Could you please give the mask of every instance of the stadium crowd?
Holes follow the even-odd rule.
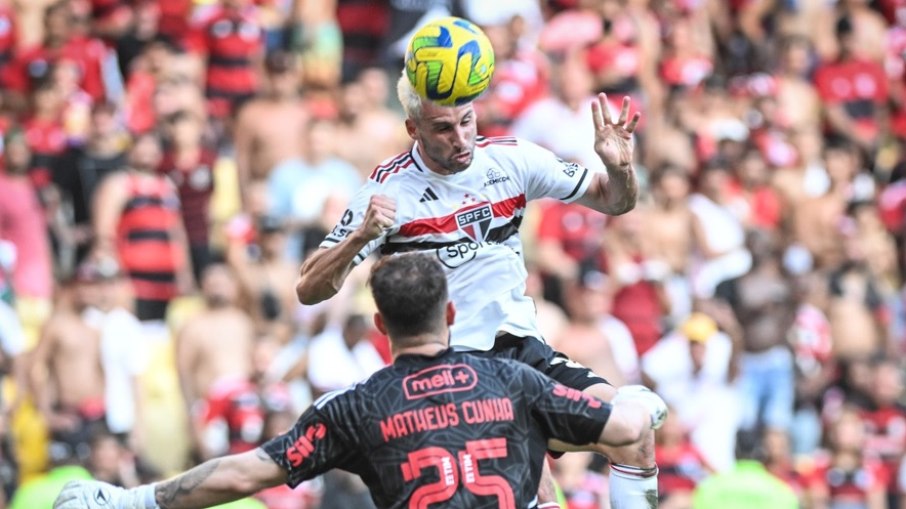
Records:
[[[477,101],[480,135],[515,136],[546,146],[563,158],[603,172],[595,151],[589,103],[596,92],[606,92],[616,110],[625,94],[642,113],[635,156],[643,194],[634,211],[611,218],[570,203],[530,204],[521,227],[531,293],[545,337],[556,348],[618,385],[644,382],[672,406],[668,422],[657,434],[661,508],[733,507],[712,494],[770,472],[808,508],[906,509],[906,398],[903,366],[906,339],[906,1],[886,0],[0,0],[0,494],[0,508],[45,509],[67,479],[92,477],[130,488],[216,456],[248,450],[286,429],[317,395],[360,381],[389,362],[388,342],[370,325],[373,309],[364,286],[370,263],[359,265],[336,297],[315,306],[300,306],[294,289],[300,263],[343,216],[348,199],[383,160],[410,147],[393,89],[410,33],[427,19],[455,13],[482,26],[495,48],[496,70],[490,90]],[[276,488],[230,508],[369,508],[369,496],[358,479],[334,472],[296,489]],[[569,509],[607,507],[607,463],[589,453],[571,453],[551,462]]]

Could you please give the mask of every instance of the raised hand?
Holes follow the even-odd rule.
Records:
[[[633,160],[634,142],[632,135],[639,121],[641,115],[638,111],[629,118],[630,106],[630,100],[629,96],[624,96],[619,117],[614,123],[609,107],[606,94],[601,93],[592,104],[592,110],[595,132],[595,142],[594,149],[608,169],[628,169]]]
[[[371,240],[381,237],[386,231],[394,226],[396,219],[396,200],[388,196],[376,194],[371,197],[369,204],[366,210],[364,220],[359,229],[364,237]]]

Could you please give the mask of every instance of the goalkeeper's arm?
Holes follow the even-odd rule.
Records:
[[[151,485],[146,485],[128,490],[97,481],[74,481],[67,484],[55,502],[53,509],[201,509],[241,499],[266,488],[287,482],[287,473],[270,458],[261,448],[245,453],[213,459],[169,480]]]

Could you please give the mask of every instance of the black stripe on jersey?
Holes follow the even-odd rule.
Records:
[[[588,168],[584,169],[584,171],[577,184],[573,191],[567,196],[561,199],[561,201],[566,201],[572,199],[578,192],[588,174]]]
[[[380,251],[381,256],[386,255],[416,251],[426,251],[440,249],[458,244],[475,242],[466,236],[454,241],[442,242],[421,241],[394,243],[386,243],[381,246]],[[483,242],[492,243],[502,243],[510,237],[517,234],[523,217],[515,217],[507,224],[497,227],[491,229]]]
[[[383,168],[379,168],[372,176],[372,180],[376,181],[380,183],[384,181],[389,174],[395,173],[403,166],[409,163],[410,159],[414,161],[409,153],[406,153],[392,163],[390,163]]]

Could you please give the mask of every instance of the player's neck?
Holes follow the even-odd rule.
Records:
[[[449,348],[449,342],[445,337],[432,334],[409,338],[400,347],[391,342],[391,352],[394,359],[402,355],[412,355],[435,356]]]

